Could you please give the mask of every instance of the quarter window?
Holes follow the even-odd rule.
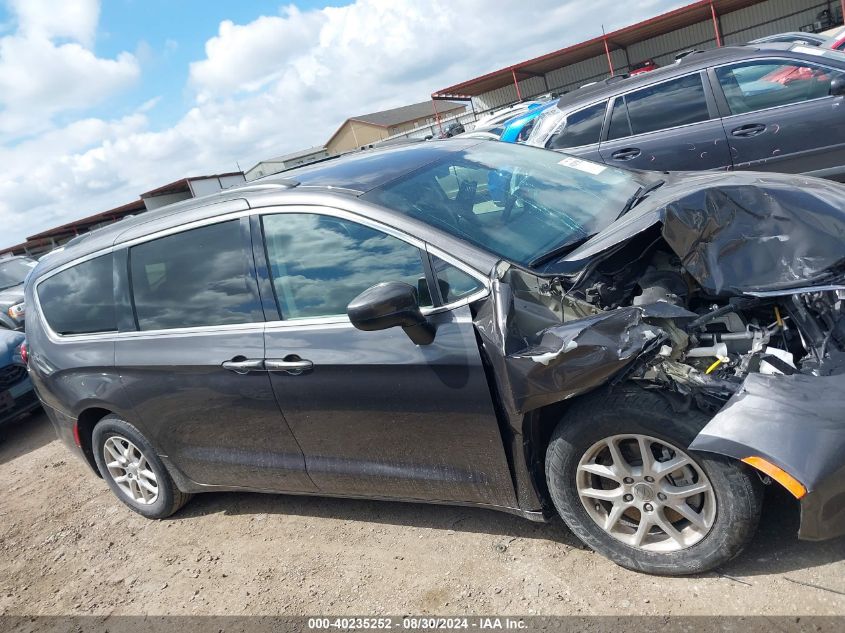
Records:
[[[717,68],[715,72],[725,96],[732,114],[739,114],[829,96],[831,80],[845,77],[845,73],[803,62],[770,60],[738,64]]]
[[[562,127],[549,139],[548,148],[553,149],[561,149],[581,146],[599,142],[607,104],[606,101],[568,115]]]
[[[46,279],[38,285],[37,291],[39,302],[47,322],[55,332],[65,335],[117,331],[117,321],[114,300],[112,255],[108,254],[87,261],[71,267]]]
[[[449,263],[433,255],[430,257],[444,304],[449,304],[474,293],[483,288],[483,284],[479,280]]]
[[[610,140],[631,135],[636,135],[709,120],[709,114],[700,74],[696,73],[644,88],[617,99],[611,119]],[[621,115],[626,108],[628,121]]]
[[[348,220],[317,214],[284,213],[264,216],[262,220],[269,267],[282,318],[287,319],[345,315],[348,303],[366,289],[378,283],[388,281],[403,281],[416,287],[423,305],[432,305],[419,250],[403,241],[374,229]]]
[[[138,326],[142,330],[148,330],[247,323],[264,321],[257,291],[257,283],[253,274],[252,257],[245,247],[238,219],[173,234],[130,248],[130,263],[133,299]]]

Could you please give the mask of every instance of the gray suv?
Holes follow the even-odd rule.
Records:
[[[690,54],[674,65],[628,78],[612,78],[563,95],[557,106],[542,113],[527,143],[613,165],[644,170],[700,170],[729,169],[797,173],[845,181],[845,53],[804,45],[770,44],[763,46],[729,47]]]

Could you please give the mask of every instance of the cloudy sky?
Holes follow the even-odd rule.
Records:
[[[608,31],[684,4],[683,0],[589,0],[425,0],[303,0],[286,4],[264,0],[106,0],[0,0],[0,248],[23,241],[27,235],[134,200],[141,192],[184,176],[247,168],[260,159],[323,143],[346,117],[424,100],[433,90],[600,34],[602,23]]]

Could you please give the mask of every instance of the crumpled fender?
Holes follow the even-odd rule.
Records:
[[[802,518],[799,536],[808,539],[830,538],[845,533],[845,374],[829,376],[750,374],[737,392],[703,429],[690,445],[691,449],[716,453],[737,459],[755,456],[761,457],[787,472],[806,488],[807,494],[801,499]]]
[[[492,295],[477,307],[474,323],[487,355],[494,367],[498,391],[509,416],[515,417],[537,408],[576,396],[606,383],[664,340],[666,332],[642,320],[649,314],[648,307],[628,307],[602,312],[589,305],[554,294],[536,277],[514,268],[499,271],[491,281]]]

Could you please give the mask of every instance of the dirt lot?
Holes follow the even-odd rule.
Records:
[[[0,455],[0,615],[75,614],[393,614],[800,614],[845,615],[845,539],[822,543],[803,543],[794,538],[798,517],[788,498],[770,494],[762,526],[754,544],[743,556],[715,574],[679,579],[656,578],[629,572],[582,548],[561,524],[537,525],[515,517],[486,510],[409,504],[231,493],[200,495],[172,519],[153,523],[131,512],[113,498],[106,486],[56,440],[47,418],[40,413],[6,431]]]

